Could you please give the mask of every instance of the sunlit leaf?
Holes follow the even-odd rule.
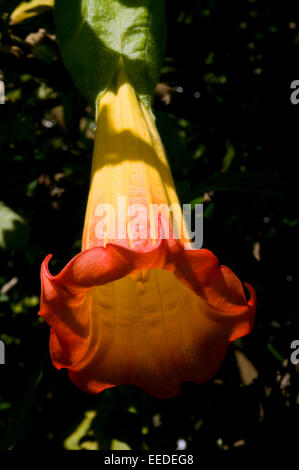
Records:
[[[159,70],[164,48],[165,27],[164,14],[164,0],[75,0],[71,2],[67,0],[60,0],[55,6],[57,31],[65,63],[69,70],[75,83],[88,100],[93,104],[97,96],[103,92],[112,80],[121,55],[122,56],[128,75],[140,98],[148,105],[159,74]]]

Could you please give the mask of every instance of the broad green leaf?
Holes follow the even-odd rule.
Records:
[[[11,23],[14,24],[19,23],[29,18],[44,12],[50,8],[54,7],[54,0],[32,0],[28,2],[21,2],[15,9],[12,13],[10,19]]]
[[[16,213],[2,202],[0,200],[0,248],[5,249],[19,249],[23,250],[28,242],[28,228],[23,218]]]
[[[154,87],[158,79],[161,60],[163,55],[165,34],[164,0],[71,0],[59,0],[55,5],[55,12],[57,31],[63,57],[76,85],[92,104],[106,88],[113,78],[121,56],[124,62],[128,76],[141,100],[148,106]]]

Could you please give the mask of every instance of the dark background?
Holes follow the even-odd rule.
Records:
[[[256,322],[252,333],[232,344],[221,368],[211,381],[203,385],[184,384],[181,393],[175,399],[159,400],[132,386],[117,387],[95,396],[84,394],[70,382],[65,371],[57,371],[51,364],[48,349],[49,326],[38,317],[40,286],[39,274],[41,262],[48,253],[53,253],[52,271],[56,272],[79,251],[88,189],[93,139],[93,111],[75,88],[61,60],[51,10],[11,27],[7,15],[18,2],[0,2],[0,77],[6,85],[6,103],[0,107],[0,202],[0,240],[0,339],[6,343],[6,365],[0,365],[0,449],[125,449],[176,450],[179,444],[195,454],[213,456],[230,455],[237,460],[249,452],[251,456],[275,454],[286,458],[298,440],[298,368],[290,362],[291,342],[299,337],[298,326],[296,258],[299,220],[298,203],[299,107],[290,103],[290,82],[299,79],[299,8],[294,1],[246,0],[169,0],[167,4],[168,32],[166,55],[155,97],[154,110],[182,202],[204,202],[204,247],[210,249],[242,279],[255,287],[258,299]]]

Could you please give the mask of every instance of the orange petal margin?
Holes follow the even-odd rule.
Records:
[[[254,289],[245,283],[251,297],[247,301],[241,282],[227,266],[219,266],[218,260],[208,249],[184,250],[180,241],[160,239],[154,247],[148,251],[139,251],[112,244],[87,250],[75,256],[57,276],[49,274],[48,265],[51,255],[44,260],[41,271],[42,284],[41,307],[40,313],[51,326],[50,350],[53,363],[57,369],[68,368],[70,378],[81,390],[91,393],[98,393],[114,385],[133,384],[160,398],[174,397],[179,391],[181,382],[186,381],[202,383],[210,379],[220,366],[230,342],[250,332],[254,320],[256,301]],[[144,270],[146,274],[138,279],[138,274]],[[131,276],[135,273],[137,281]]]

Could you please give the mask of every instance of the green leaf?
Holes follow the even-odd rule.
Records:
[[[0,248],[5,249],[18,249],[22,250],[26,247],[28,240],[28,227],[24,219],[7,206],[2,202],[0,200]]]
[[[75,83],[91,104],[94,104],[98,96],[103,93],[113,78],[121,56],[124,62],[128,76],[138,95],[145,104],[149,106],[154,87],[159,77],[159,71],[164,49],[165,33],[164,0],[75,0],[71,2],[67,0],[60,0],[55,6],[56,27],[64,61],[72,76]]]

